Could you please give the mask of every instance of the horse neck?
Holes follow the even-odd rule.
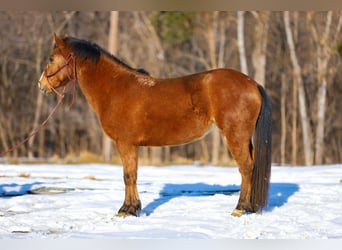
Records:
[[[121,94],[118,90],[120,86],[119,82],[122,82],[122,78],[129,76],[124,70],[121,65],[117,65],[113,62],[101,55],[99,60],[96,64],[90,61],[86,61],[78,64],[77,69],[77,74],[78,80],[80,87],[88,102],[95,110],[97,112],[100,110],[102,105],[105,105],[106,97],[110,92],[111,98],[115,97],[115,94]]]

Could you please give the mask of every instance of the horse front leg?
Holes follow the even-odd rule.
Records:
[[[139,216],[141,209],[141,204],[138,193],[137,186],[137,169],[138,151],[138,147],[136,146],[125,143],[117,143],[117,147],[123,164],[123,174],[125,186],[125,198],[124,202],[122,206],[119,210],[117,215],[123,217],[132,215],[135,216]]]

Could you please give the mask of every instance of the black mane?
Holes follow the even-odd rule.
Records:
[[[146,70],[142,69],[137,69],[133,68],[105,50],[98,45],[94,43],[90,42],[86,40],[79,39],[72,37],[67,37],[63,39],[68,45],[69,45],[76,56],[83,60],[89,59],[95,63],[99,60],[101,54],[103,54],[110,58],[116,62],[129,69],[144,74],[149,75],[149,74]]]

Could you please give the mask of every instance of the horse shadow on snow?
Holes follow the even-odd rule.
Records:
[[[21,184],[14,183],[4,184],[0,184],[0,198],[8,198],[12,197],[25,195],[29,194],[29,191],[32,190],[33,187],[44,184],[44,182],[35,182],[31,183],[27,183]]]
[[[142,213],[147,216],[151,215],[156,209],[166,203],[175,198],[182,197],[190,197],[211,196],[217,194],[230,195],[234,195],[238,196],[240,189],[240,185],[230,185],[226,186],[218,185],[211,185],[203,183],[196,183],[192,184],[165,184],[163,188],[159,193],[159,197],[154,200],[148,204],[143,208]],[[294,183],[270,183],[268,206],[263,211],[272,211],[274,208],[283,206],[289,201],[287,200],[299,190],[299,186]]]

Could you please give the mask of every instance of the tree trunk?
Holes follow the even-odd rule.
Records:
[[[298,62],[297,55],[295,49],[290,23],[290,19],[289,12],[285,11],[283,16],[284,20],[286,35],[287,41],[290,51],[290,58],[292,63],[293,69],[293,74],[294,82],[298,87],[298,95],[299,107],[300,119],[302,127],[303,144],[304,154],[305,165],[311,165],[313,160],[312,155],[311,143],[310,130],[306,107],[305,94],[303,81],[301,75],[301,68]]]
[[[31,129],[36,129],[34,128],[38,127],[39,120],[41,113],[42,108],[43,94],[39,93],[38,93],[36,105],[35,116],[34,114],[33,128]],[[39,76],[40,75],[42,71],[41,68],[42,50],[42,39],[40,38],[39,37],[37,46],[36,63],[36,68],[37,76]],[[29,158],[33,158],[34,156],[34,151],[33,147],[34,141],[35,138],[31,138],[28,142],[28,156]],[[37,92],[39,92],[38,90],[37,88]]]
[[[297,150],[298,146],[297,141],[298,138],[297,133],[297,127],[298,107],[298,83],[297,78],[293,77],[292,97],[292,112],[291,118],[292,116],[291,129],[291,144],[292,148],[291,153],[291,164],[294,165],[292,166],[297,165]]]
[[[257,22],[255,28],[255,46],[252,55],[252,61],[254,69],[255,69],[254,80],[260,84],[260,85],[265,86],[266,68],[266,49],[268,37],[268,29],[269,11],[263,11],[258,14],[259,13],[255,13],[256,19],[257,17]]]
[[[240,64],[241,72],[247,75],[248,75],[248,69],[246,55],[245,49],[244,34],[244,11],[238,11],[237,14],[237,37],[238,41],[237,41],[240,58]]]
[[[150,147],[151,151],[151,157],[150,161],[152,165],[161,165],[162,161],[162,149],[164,148],[160,147]]]
[[[329,72],[327,68],[330,57],[328,40],[329,36],[331,23],[332,19],[332,11],[329,11],[327,15],[327,19],[324,33],[322,38],[318,36],[318,33],[313,24],[311,27],[313,37],[317,44],[317,67],[318,81],[319,87],[317,95],[317,125],[316,130],[315,153],[315,164],[321,165],[323,161],[324,141],[325,112],[326,103],[327,83],[327,76]]]
[[[5,120],[1,112],[0,113],[0,139],[2,146],[1,148],[0,146],[0,152],[2,152],[8,149],[9,149],[9,145],[7,141],[7,133],[5,132],[6,130],[4,126],[5,124],[2,122]]]
[[[7,150],[9,147],[8,140],[7,142],[8,134],[6,127],[7,127],[5,121],[6,121],[10,118],[6,119],[5,119],[3,107],[1,105],[0,107],[0,137],[3,148],[0,148],[0,152]],[[8,86],[7,67],[7,56],[4,56],[3,60],[1,62],[1,76],[2,84],[6,87]],[[1,96],[2,99],[5,96]]]
[[[318,165],[322,164],[323,160],[324,142],[324,135],[325,113],[326,99],[327,85],[327,81],[325,76],[323,76],[323,78],[320,84],[317,97],[318,101],[317,102],[317,123],[316,132],[315,153],[315,164],[319,164]]]
[[[207,39],[208,43],[210,60],[210,64],[212,68],[217,68],[216,46],[216,35],[218,23],[218,13],[216,10],[213,14],[212,18],[208,18],[210,21],[208,26],[207,35]],[[217,165],[219,161],[220,145],[220,133],[219,131],[216,127],[212,133],[212,150],[211,154],[212,154],[211,164],[216,165]]]
[[[119,20],[119,12],[117,11],[111,11],[110,16],[110,24],[108,42],[108,51],[113,54],[117,53],[118,44],[117,39],[118,41],[118,34],[119,24],[118,26]],[[103,157],[105,161],[109,161],[111,157],[111,140],[104,132],[103,134],[103,144],[102,142],[103,148]]]
[[[210,68],[221,68],[225,66],[224,59],[224,47],[226,35],[225,34],[225,27],[224,22],[219,22],[219,12],[215,11],[212,16],[208,16],[209,23],[206,35],[208,43],[209,54],[210,60]],[[221,136],[219,129],[215,127],[212,133],[211,164],[216,165],[219,163],[220,159]],[[228,155],[226,150],[224,150],[225,154],[224,158],[229,159]],[[202,148],[204,152],[205,150],[202,142]],[[218,48],[218,57],[216,52]],[[216,45],[218,41],[218,46]]]
[[[287,95],[286,90],[287,89],[286,82],[286,78],[284,73],[282,73],[281,78],[281,96],[280,105],[281,111],[280,109],[281,115],[281,142],[280,144],[281,164],[285,164],[286,154],[286,93]]]

